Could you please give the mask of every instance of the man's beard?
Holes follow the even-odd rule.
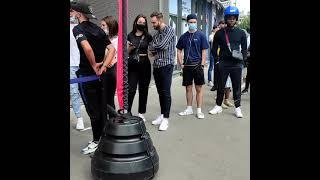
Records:
[[[230,28],[235,27],[236,23],[227,23],[227,27],[232,27]]]
[[[153,28],[156,30],[160,30],[161,26],[160,27],[160,23],[155,27]]]

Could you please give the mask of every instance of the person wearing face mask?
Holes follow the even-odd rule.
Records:
[[[128,62],[128,75],[129,89],[128,104],[129,102],[128,110],[131,114],[132,107],[138,84],[139,90],[138,116],[146,121],[144,114],[146,113],[146,108],[148,95],[148,91],[151,78],[151,65],[150,61],[148,57],[148,46],[152,40],[152,36],[150,35],[148,31],[147,18],[143,14],[139,14],[135,19],[133,23],[133,27],[132,31],[128,34],[127,38],[128,42],[128,49],[129,57]]]
[[[89,154],[94,152],[97,148],[98,143],[103,131],[104,126],[107,119],[107,107],[105,99],[107,93],[103,87],[106,77],[104,72],[106,67],[112,62],[115,54],[115,49],[112,45],[105,32],[97,25],[89,21],[89,19],[97,19],[93,14],[91,6],[88,3],[72,1],[70,4],[70,17],[76,17],[80,23],[73,28],[73,34],[76,40],[80,54],[80,60],[79,69],[76,73],[78,77],[85,77],[99,75],[101,79],[92,81],[79,83],[79,88],[82,99],[91,122],[93,136],[93,140],[89,142],[87,146],[80,151],[84,154]]]
[[[183,111],[178,114],[182,116],[189,115],[193,114],[192,104],[193,100],[193,91],[192,93],[193,85],[193,80],[194,82],[196,91],[197,113],[197,118],[202,119],[204,118],[204,114],[202,113],[201,108],[203,100],[203,90],[202,85],[205,84],[204,71],[204,66],[206,59],[206,51],[209,47],[209,44],[204,33],[197,30],[197,16],[194,14],[189,14],[187,17],[188,27],[189,25],[189,31],[186,32],[180,37],[176,46],[178,50],[178,61],[183,71],[183,80],[182,85],[186,87],[186,92],[187,108]],[[182,50],[184,51],[183,63],[182,60]]]
[[[75,39],[73,35],[73,29],[78,23],[77,19],[74,16],[70,17],[70,79],[74,79],[77,78],[76,73],[79,69],[80,55],[76,40]],[[84,125],[83,118],[81,115],[81,97],[79,93],[78,86],[78,84],[74,83],[76,84],[70,84],[70,97],[72,105],[73,110],[77,118],[77,122],[76,127],[77,130],[81,130],[84,129]]]
[[[237,7],[233,6],[230,6],[226,8],[224,15],[225,21],[228,26],[216,32],[213,43],[212,52],[215,59],[217,58],[217,50],[220,46],[218,70],[219,68],[219,75],[216,104],[214,108],[208,112],[211,114],[217,114],[222,112],[222,107],[221,107],[223,99],[225,86],[228,76],[230,75],[232,86],[233,92],[233,96],[235,107],[235,113],[236,117],[241,118],[243,117],[240,107],[241,97],[241,81],[243,64],[247,57],[247,40],[245,32],[239,28],[235,26],[239,16],[239,11]]]
[[[106,97],[107,104],[114,108],[115,110],[115,105],[114,98],[116,90],[117,80],[117,76],[116,78],[117,72],[117,57],[118,37],[118,23],[115,17],[111,16],[107,16],[102,19],[100,23],[101,27],[104,31],[108,37],[111,42],[112,46],[116,49],[115,55],[113,59],[109,65],[103,65],[100,69],[101,72],[104,72],[105,79],[104,83],[105,83]]]
[[[152,121],[152,125],[159,125],[160,123],[159,130],[164,132],[169,126],[169,121],[168,121],[170,113],[171,103],[171,92],[172,76],[174,64],[175,54],[175,46],[176,42],[175,33],[173,28],[165,24],[163,18],[163,14],[159,12],[154,12],[150,15],[151,19],[151,23],[154,29],[158,31],[153,35],[153,39],[149,47],[152,54],[154,55],[153,72],[155,82],[159,96],[161,112],[161,114],[156,120]]]

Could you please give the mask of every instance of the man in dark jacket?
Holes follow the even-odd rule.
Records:
[[[220,74],[218,82],[219,83],[217,93],[216,106],[208,113],[213,114],[217,114],[222,112],[222,104],[224,93],[224,89],[228,76],[230,76],[232,83],[233,93],[233,97],[235,105],[235,111],[236,117],[241,118],[243,117],[240,107],[241,95],[241,82],[243,63],[246,58],[247,54],[247,40],[245,32],[239,28],[235,26],[237,19],[238,21],[239,13],[238,7],[230,6],[226,8],[224,17],[227,24],[227,27],[219,30],[215,35],[213,43],[212,51],[214,59],[218,58],[217,57],[217,50],[220,46],[219,64],[219,68]]]

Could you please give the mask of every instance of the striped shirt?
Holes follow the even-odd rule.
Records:
[[[158,31],[154,34],[153,39],[150,45],[151,52],[152,51],[156,51],[155,59],[153,65],[154,68],[158,68],[163,67],[170,64],[174,65],[175,51],[175,46],[176,42],[174,30],[172,27],[166,25],[164,29]]]

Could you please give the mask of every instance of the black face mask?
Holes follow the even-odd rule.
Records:
[[[144,24],[137,24],[137,29],[141,31],[144,31],[146,27]]]

